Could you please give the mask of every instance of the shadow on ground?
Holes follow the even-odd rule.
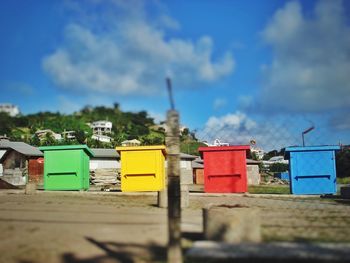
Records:
[[[182,238],[189,240],[193,242],[195,241],[204,240],[204,234],[201,232],[184,232],[180,235],[182,235]]]
[[[103,250],[106,253],[103,255],[82,259],[77,258],[74,254],[70,253],[63,254],[62,258],[62,262],[67,263],[87,263],[118,262],[128,263],[141,262],[164,262],[166,259],[166,248],[155,244],[151,243],[147,245],[133,244],[129,244],[113,242],[102,242],[86,236],[86,240]]]
[[[345,199],[341,196],[337,195],[325,195],[321,196],[321,199],[330,200],[335,202],[336,203],[344,205],[350,205],[350,199]]]

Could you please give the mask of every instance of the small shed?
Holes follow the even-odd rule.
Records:
[[[121,165],[120,164],[120,156],[118,152],[114,149],[94,148],[91,149],[94,154],[94,156],[90,158],[90,170],[107,169],[120,169]]]
[[[183,184],[192,184],[194,183],[193,176],[192,161],[196,159],[198,157],[193,155],[182,153],[180,153],[180,183]]]
[[[34,181],[38,184],[43,184],[43,153],[37,148],[27,144],[23,142],[14,142],[7,140],[0,140],[0,150],[2,155],[0,160],[2,173],[1,178],[5,181],[13,185],[19,186],[23,186],[29,181]]]
[[[0,149],[0,160],[2,157],[6,152],[6,150],[2,149]],[[3,174],[3,167],[1,163],[0,164],[0,178]]]
[[[261,162],[256,160],[248,159],[246,160],[247,168],[247,179],[248,185],[259,185],[261,180],[259,166]]]
[[[59,146],[46,146],[38,148],[43,151],[45,160],[44,171],[44,190],[89,190],[89,181],[90,177],[89,172],[89,159],[95,154],[85,145],[61,145]]]
[[[124,192],[151,191],[160,191],[164,189],[165,185],[165,169],[166,147],[163,145],[155,145],[153,146],[144,146],[116,147],[116,149],[119,153],[121,157],[121,190]]]
[[[250,150],[250,145],[237,145],[235,146],[215,146],[199,147],[198,149],[204,161],[204,191],[208,193],[238,193],[247,192],[247,176],[246,157]]]
[[[286,157],[289,161],[290,184],[291,194],[333,194],[337,193],[336,176],[335,152],[341,148],[335,145],[331,146],[319,146],[297,147],[288,147],[285,149]]]
[[[204,167],[203,160],[199,157],[196,158],[196,159],[192,161],[192,166],[194,177],[194,183],[196,184],[200,184],[204,185]]]
[[[94,154],[94,156],[90,158],[90,184],[94,185],[105,186],[120,184],[120,170],[121,166],[119,153],[114,149],[93,148],[91,149]]]

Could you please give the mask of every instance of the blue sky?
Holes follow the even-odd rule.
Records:
[[[234,143],[245,143],[254,138],[262,147],[273,141],[274,146],[285,144],[300,144],[300,132],[311,125],[317,127],[310,136],[315,144],[350,143],[350,40],[349,1],[326,0],[322,1],[239,0],[143,1],[96,0],[74,1],[5,0],[0,2],[0,102],[8,102],[18,105],[24,114],[42,111],[57,111],[69,113],[79,110],[85,105],[100,105],[111,106],[115,102],[120,103],[122,109],[133,111],[146,110],[158,120],[163,120],[169,105],[165,91],[165,76],[171,76],[173,83],[176,107],[180,112],[183,125],[196,130],[201,138],[211,140],[217,138]]]

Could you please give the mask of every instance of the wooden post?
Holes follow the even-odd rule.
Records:
[[[182,262],[181,237],[181,203],[180,180],[180,151],[179,128],[179,114],[173,109],[167,112],[167,123],[168,129],[166,137],[167,155],[167,162],[168,166],[167,170],[168,184],[168,232],[169,236],[167,258],[169,263],[177,263]]]

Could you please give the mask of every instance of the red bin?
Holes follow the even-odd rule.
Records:
[[[204,161],[204,191],[210,193],[238,193],[247,192],[247,180],[246,157],[250,150],[250,145],[242,145],[240,146],[221,146],[199,147],[199,151]]]

